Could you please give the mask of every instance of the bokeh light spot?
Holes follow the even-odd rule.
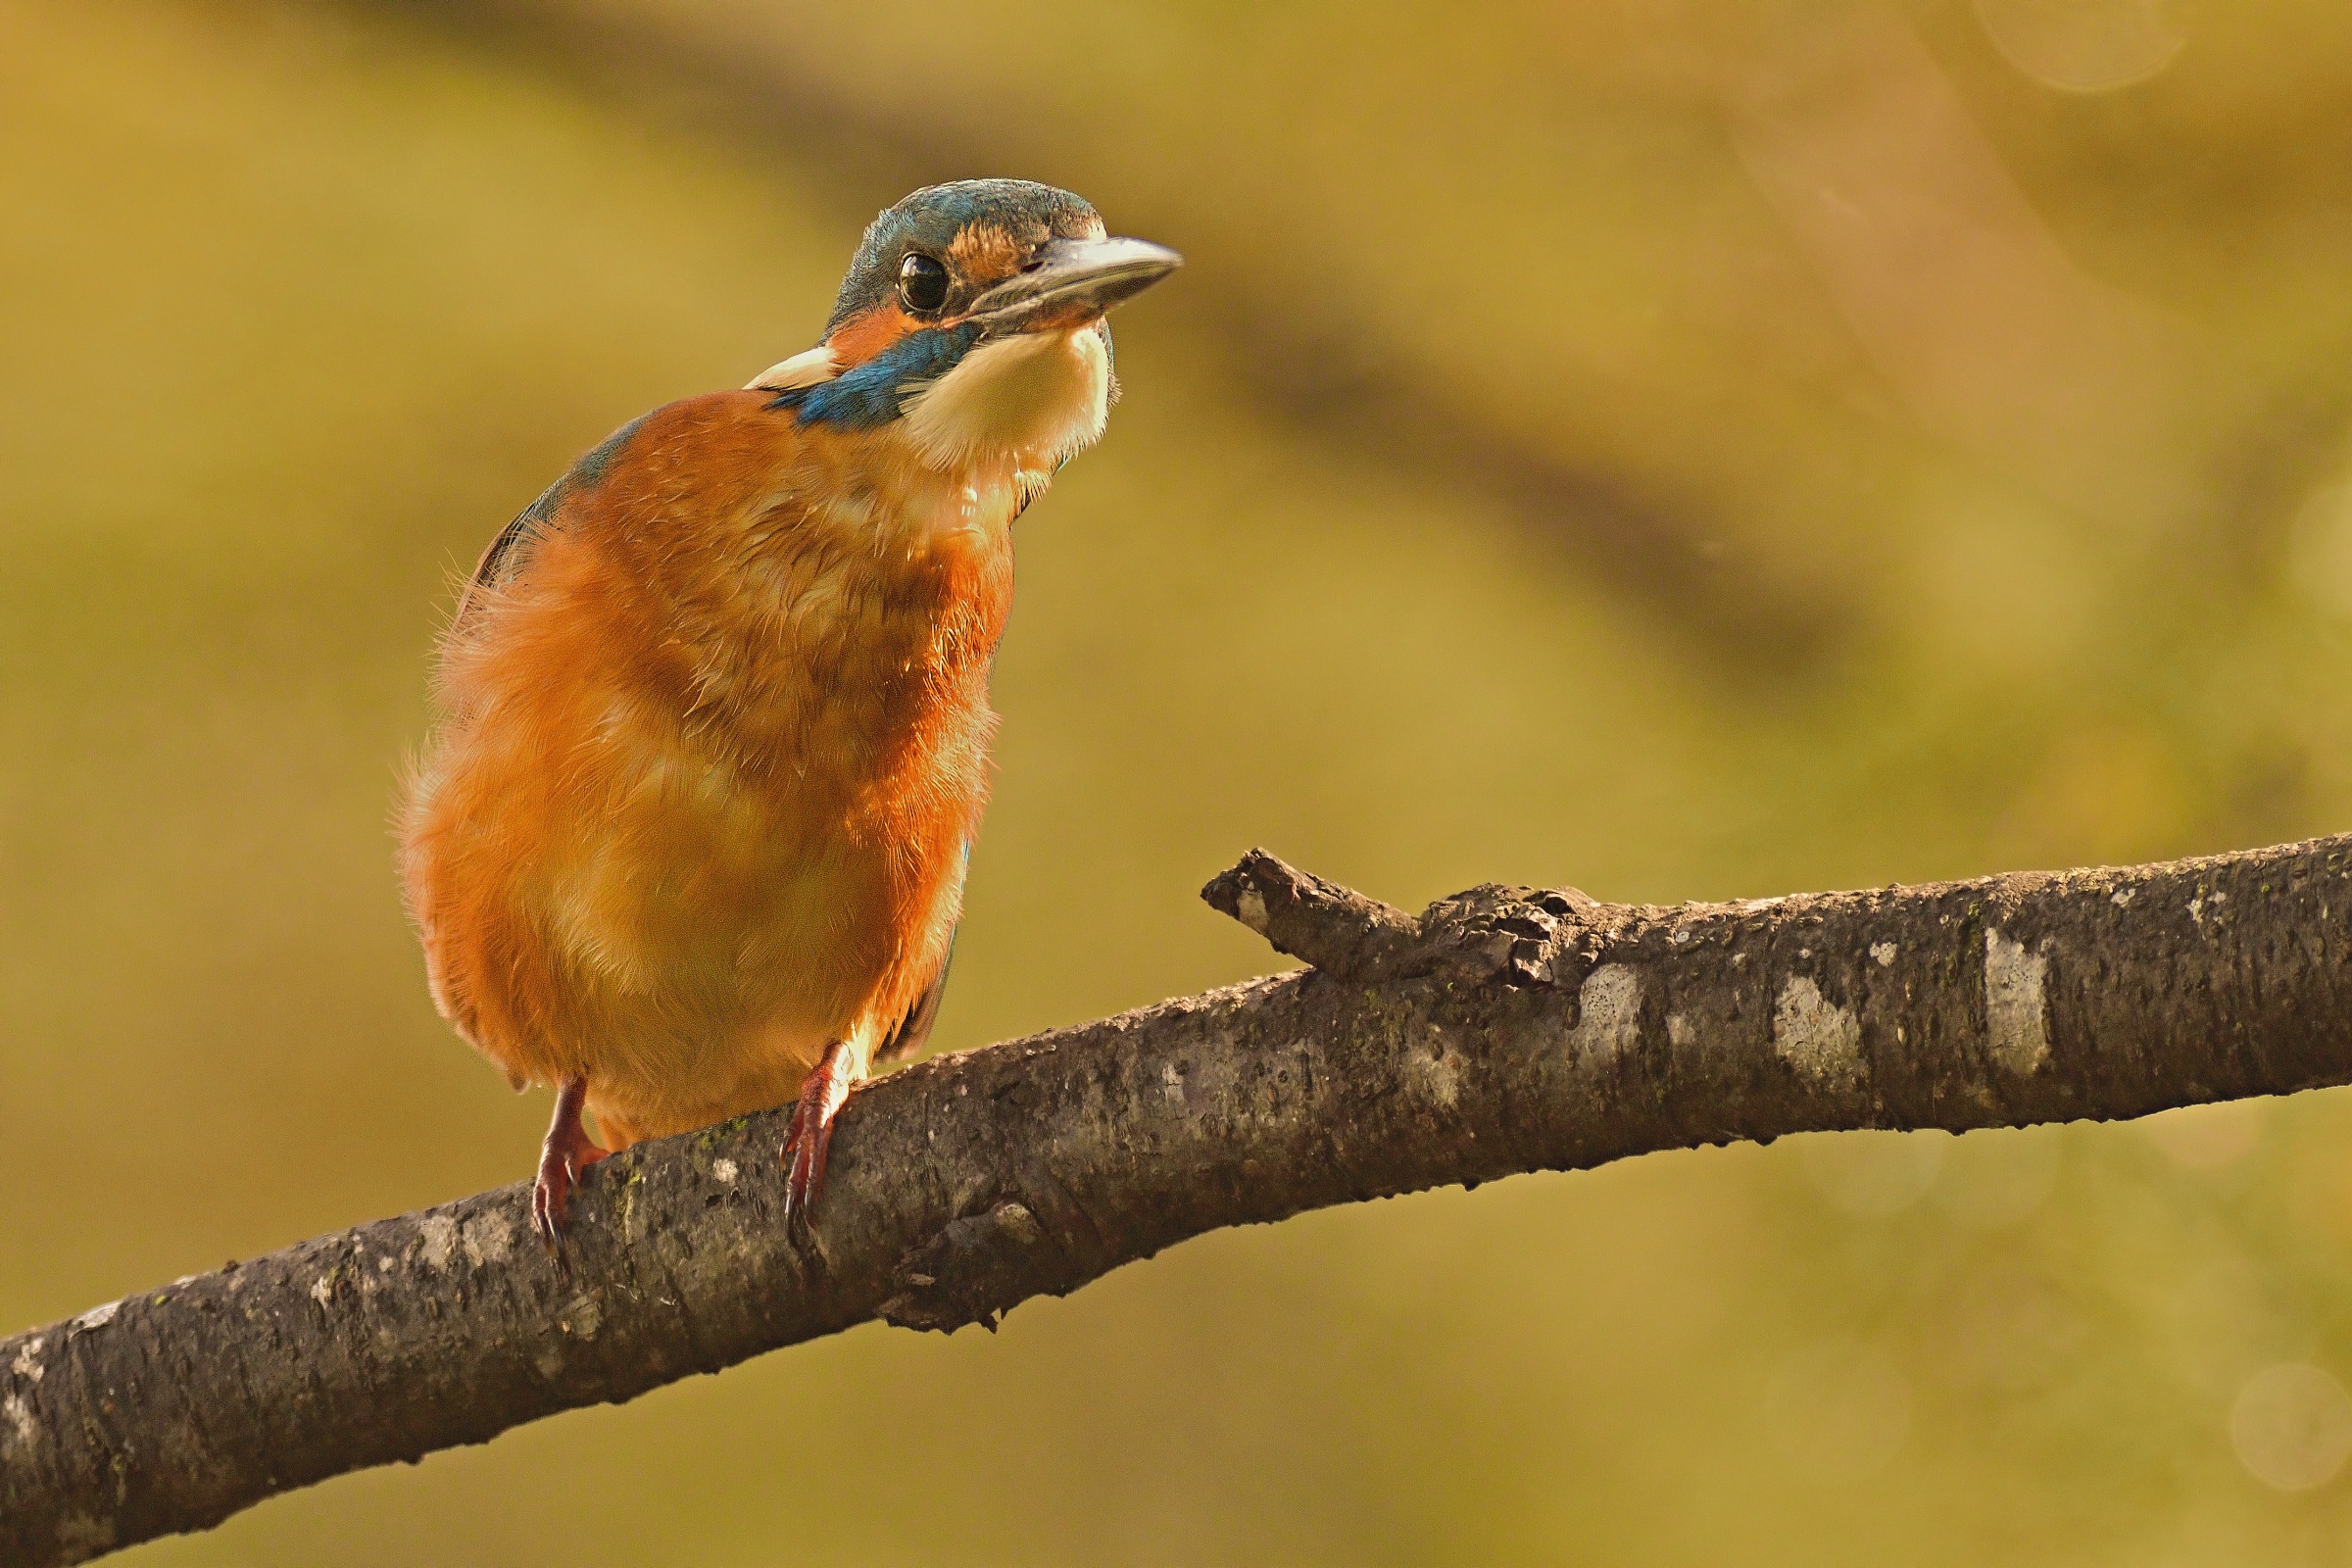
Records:
[[[2328,1371],[2301,1362],[2270,1366],[2247,1381],[2235,1399],[2229,1423],[2233,1450],[2248,1472],[2267,1484],[2284,1491],[2307,1491],[2324,1485],[2335,1477],[2352,1451],[2352,1397]]]
[[[2188,40],[2179,0],[1976,0],[1977,17],[1997,48],[2017,69],[2045,85],[2076,92],[2106,91],[2146,80],[2166,69]]]

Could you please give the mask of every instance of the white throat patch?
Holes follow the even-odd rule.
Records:
[[[1099,329],[1088,327],[1021,333],[972,349],[951,371],[903,401],[901,427],[928,466],[945,470],[979,458],[1010,458],[1023,466],[1050,469],[1099,439],[1106,419],[1111,378],[1108,350]]]
[[[746,390],[787,391],[808,388],[835,378],[841,369],[827,345],[821,343],[767,368],[746,385]]]

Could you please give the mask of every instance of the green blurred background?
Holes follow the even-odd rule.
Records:
[[[1126,397],[1105,439],[1022,524],[1021,599],[996,680],[1006,726],[940,1046],[955,1051],[1262,971],[1273,957],[1192,891],[1251,843],[1407,906],[1481,880],[1572,883],[1607,899],[1674,902],[2223,850],[2352,826],[2352,15],[2337,0],[1490,3],[783,8],[761,0],[514,0],[501,6],[0,0],[0,1330],[54,1318],[160,1280],[525,1175],[544,1119],[438,1024],[392,883],[387,814],[455,571],[573,455],[645,407],[745,378],[813,338],[863,220],[917,182],[998,172],[1066,183],[1192,265],[1119,320]],[[1221,1235],[951,1341],[872,1328],[406,1468],[342,1479],[134,1556],[146,1564],[784,1563],[2314,1563],[2352,1558],[2352,1098],[2339,1094],[2032,1132],[1801,1139],[1427,1195]]]

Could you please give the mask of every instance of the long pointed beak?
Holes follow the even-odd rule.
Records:
[[[1079,323],[1096,318],[1162,278],[1182,265],[1182,257],[1174,251],[1137,238],[1057,239],[1045,242],[1022,270],[975,300],[967,318],[980,321],[991,337]]]

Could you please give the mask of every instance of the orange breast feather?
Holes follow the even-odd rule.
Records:
[[[598,450],[500,541],[443,647],[440,692],[446,717],[416,767],[403,825],[403,873],[442,1012],[518,1081],[582,1076],[609,1145],[685,1129],[788,1100],[829,1041],[846,1041],[860,1062],[920,997],[942,964],[956,916],[963,856],[985,798],[988,666],[1009,604],[1014,476],[925,471],[892,443],[807,426],[751,391],[696,398],[657,411]]]

